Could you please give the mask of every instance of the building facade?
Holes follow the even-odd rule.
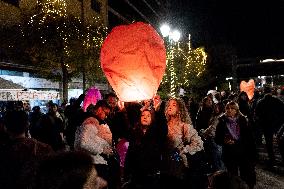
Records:
[[[66,14],[81,18],[82,18],[86,24],[91,24],[96,22],[93,18],[99,17],[106,26],[108,26],[108,11],[107,7],[108,1],[106,0],[57,0],[58,3],[65,3],[66,7]],[[22,20],[25,16],[33,15],[37,10],[39,3],[45,3],[52,0],[17,0],[19,1],[11,0],[0,0],[0,25],[11,25],[20,24]]]

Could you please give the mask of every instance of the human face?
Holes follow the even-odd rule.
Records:
[[[161,101],[161,100],[159,95],[156,95],[153,100],[155,106],[156,105]]]
[[[147,126],[151,124],[151,115],[150,111],[143,111],[140,118],[141,120],[141,124],[143,125],[147,125]]]
[[[178,110],[178,105],[176,101],[174,100],[170,100],[167,108],[167,111],[166,111],[169,116],[173,116],[177,114]]]
[[[213,103],[211,99],[212,98],[207,98],[207,100],[205,102],[205,106],[208,107],[212,107]]]
[[[97,110],[96,114],[98,117],[99,118],[102,120],[105,120],[109,114],[110,113],[110,109],[105,107],[99,107]]]
[[[52,105],[52,110],[53,112],[57,112],[58,109],[56,105],[54,105],[53,107]]]
[[[151,103],[151,100],[145,100],[143,101],[144,103],[145,108],[146,107],[150,107]]]
[[[226,108],[226,115],[229,117],[233,117],[231,118],[236,117],[237,113],[237,111],[233,106],[229,106],[227,107]]]
[[[247,96],[244,94],[239,97],[243,100],[247,100]]]

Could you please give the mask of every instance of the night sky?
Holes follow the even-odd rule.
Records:
[[[178,29],[182,32],[184,40],[191,33],[192,43],[194,47],[203,46],[207,48],[214,48],[214,46],[223,45],[231,46],[236,50],[238,57],[245,58],[254,58],[258,57],[262,58],[284,58],[284,0],[268,0],[270,1],[256,0],[145,0],[154,11],[147,6],[143,0],[127,0],[133,5],[145,16],[142,16],[129,5],[126,0],[109,0],[109,5],[130,21],[140,21],[149,22],[157,29],[161,24],[165,22],[169,23],[171,27]],[[119,20],[109,13],[110,25],[113,26],[119,24]]]

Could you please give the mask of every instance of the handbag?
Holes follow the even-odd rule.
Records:
[[[168,169],[169,167],[168,174],[171,175],[172,175],[180,179],[183,179],[185,175],[185,165],[178,151],[174,151],[169,155],[168,160]]]
[[[211,172],[211,168],[209,163],[208,158],[204,150],[202,150],[195,153],[196,154],[191,155],[188,153],[186,154],[188,163],[188,171],[195,174],[202,175],[206,175],[210,173]]]

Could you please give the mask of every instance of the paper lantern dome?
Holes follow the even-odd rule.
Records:
[[[83,109],[85,112],[90,104],[91,104],[95,105],[97,102],[97,101],[102,99],[101,93],[100,93],[99,89],[98,89],[95,87],[91,87],[91,89],[90,87],[86,93],[83,103]]]
[[[126,102],[130,102],[139,100],[150,99],[155,95],[162,79],[166,66],[166,51],[163,40],[151,25],[140,22],[139,22],[128,25],[123,25],[113,28],[105,40],[102,47],[100,56],[102,69],[110,84],[120,100]]]
[[[247,93],[248,97],[250,100],[252,99],[254,95],[255,83],[253,79],[251,79],[247,82],[245,81],[241,81],[240,86],[240,91],[243,91]]]

